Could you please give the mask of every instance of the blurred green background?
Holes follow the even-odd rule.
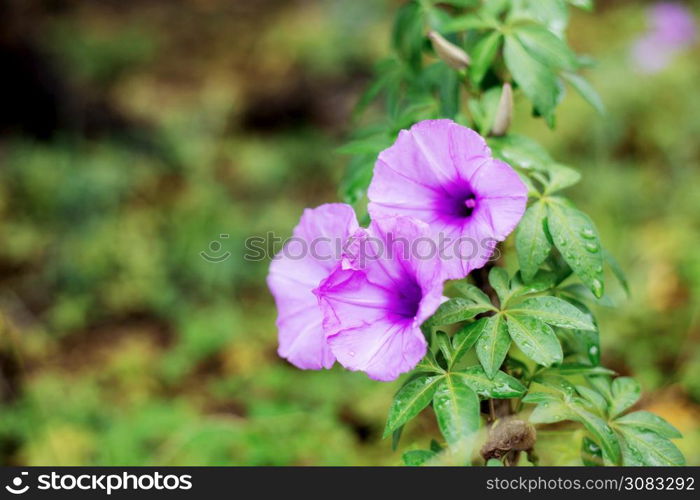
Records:
[[[388,36],[398,0],[103,0],[10,0],[0,3],[0,101],[0,463],[8,465],[330,465],[399,464],[400,458],[380,436],[390,399],[398,384],[372,382],[362,373],[298,371],[276,356],[275,308],[264,282],[269,262],[244,261],[244,238],[273,232],[288,237],[304,207],[337,200],[336,188],[347,159],[334,151],[352,129],[352,107],[371,76],[374,63],[389,54]],[[610,113],[602,119],[577,96],[568,94],[558,113],[558,128],[552,132],[530,117],[526,102],[518,108],[515,130],[544,142],[558,160],[581,168],[585,180],[569,192],[598,225],[605,245],[619,258],[635,291],[629,300],[618,288],[609,297],[619,308],[600,307],[603,364],[640,380],[645,394],[639,406],[657,412],[685,433],[678,444],[690,464],[700,464],[700,209],[700,52],[698,45],[681,52],[665,70],[654,74],[636,74],[629,57],[631,43],[645,31],[647,1],[599,0],[595,14],[575,12],[570,30],[571,45],[599,61],[587,74],[602,95]],[[407,430],[402,448],[422,445],[438,431],[427,413]],[[578,463],[578,447],[564,439],[550,444],[562,463]],[[199,252],[230,257],[219,263],[208,262]]]

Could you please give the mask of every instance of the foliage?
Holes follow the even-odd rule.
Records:
[[[359,127],[354,139],[340,150],[354,155],[340,188],[344,200],[360,206],[371,175],[373,158],[394,138],[398,130],[424,119],[449,118],[491,136],[489,143],[495,155],[515,167],[529,188],[530,204],[515,234],[515,249],[520,268],[512,276],[502,267],[491,266],[487,283],[455,283],[456,293],[423,327],[433,349],[397,393],[390,409],[384,436],[393,435],[396,446],[403,426],[430,404],[446,444],[466,464],[480,461],[471,455],[481,423],[482,400],[487,400],[489,426],[493,434],[499,416],[494,412],[494,400],[518,399],[515,408],[506,400],[507,413],[522,419],[534,404],[528,419],[531,424],[549,424],[566,420],[576,422],[586,430],[581,446],[583,464],[630,465],[683,465],[685,459],[669,439],[680,434],[660,417],[638,412],[620,416],[639,399],[640,385],[629,377],[612,378],[613,372],[601,366],[598,328],[590,305],[605,298],[604,265],[608,265],[627,291],[627,281],[613,257],[603,249],[595,222],[562,193],[582,180],[579,171],[555,161],[541,145],[524,135],[506,132],[512,110],[509,84],[530,101],[532,113],[553,129],[566,82],[597,110],[603,112],[602,100],[578,72],[584,61],[568,45],[565,36],[570,6],[563,0],[501,0],[489,2],[439,2],[419,0],[406,2],[397,13],[392,36],[394,55],[377,66],[377,77],[359,104],[361,112],[370,101],[380,101],[385,119]],[[408,452],[403,460],[414,466],[436,458],[435,449]],[[515,464],[521,448],[503,449],[503,460]],[[480,365],[466,366],[463,359],[473,351]],[[592,9],[592,2],[569,2],[577,7]],[[483,460],[493,459],[482,450]],[[493,290],[491,298],[482,291]]]

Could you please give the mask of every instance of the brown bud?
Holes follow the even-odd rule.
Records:
[[[534,446],[536,439],[536,433],[535,428],[526,421],[513,417],[507,417],[496,421],[490,430],[487,442],[482,446],[481,453],[482,457],[487,460],[491,458],[500,458],[512,451],[525,451],[529,450]]]
[[[500,136],[505,135],[512,121],[513,109],[513,95],[510,83],[505,83],[503,87],[491,132],[491,135],[496,136]]]
[[[466,69],[470,63],[470,59],[467,53],[461,48],[447,40],[438,33],[434,31],[430,31],[427,36],[431,41],[434,48],[439,58],[441,59],[454,69],[459,70]]]

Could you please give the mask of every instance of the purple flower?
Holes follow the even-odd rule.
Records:
[[[527,199],[527,189],[517,174],[509,165],[493,158],[483,138],[473,131],[447,119],[420,122],[407,131],[401,131],[395,143],[378,156],[368,194],[370,215],[374,218],[401,215],[414,217],[428,223],[441,254],[444,277],[452,279],[463,278],[473,269],[483,266],[491,255],[496,242],[504,240],[515,227],[524,213]]]
[[[694,42],[697,32],[696,24],[692,14],[686,7],[678,3],[662,2],[653,6],[648,13],[650,27],[649,31],[637,40],[632,47],[632,58],[637,69],[646,73],[655,73],[665,68],[679,51]]]
[[[324,314],[324,325],[332,352],[340,363],[347,369],[364,371],[373,379],[384,381],[394,380],[402,373],[410,370],[425,356],[427,345],[419,325],[433,314],[443,300],[442,294],[441,261],[436,258],[423,258],[430,250],[429,228],[424,223],[408,217],[374,219],[363,238],[355,242],[362,252],[363,268],[357,269],[338,267],[322,284],[317,291]]]
[[[649,14],[650,21],[652,26],[651,33],[657,41],[669,47],[676,47],[681,48],[693,42],[696,35],[696,25],[692,14],[687,7],[679,3],[667,2],[661,2],[656,4],[650,9]]]
[[[305,210],[289,241],[271,263],[267,283],[275,299],[278,312],[277,324],[279,335],[278,354],[301,369],[313,369],[330,368],[334,363],[335,359],[327,343],[322,324],[322,313],[314,291],[338,264],[342,257],[338,251],[338,242],[342,242],[359,229],[354,210],[347,204],[326,204],[313,209]]]

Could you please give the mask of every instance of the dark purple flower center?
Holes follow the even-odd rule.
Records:
[[[468,186],[464,186],[460,189],[458,189],[436,201],[436,208],[438,212],[443,214],[445,217],[461,219],[469,218],[478,205],[478,200],[474,192]]]
[[[390,305],[390,309],[394,314],[402,319],[413,319],[417,315],[423,294],[421,289],[414,279],[409,279],[396,288],[396,295],[392,298],[392,302]]]

